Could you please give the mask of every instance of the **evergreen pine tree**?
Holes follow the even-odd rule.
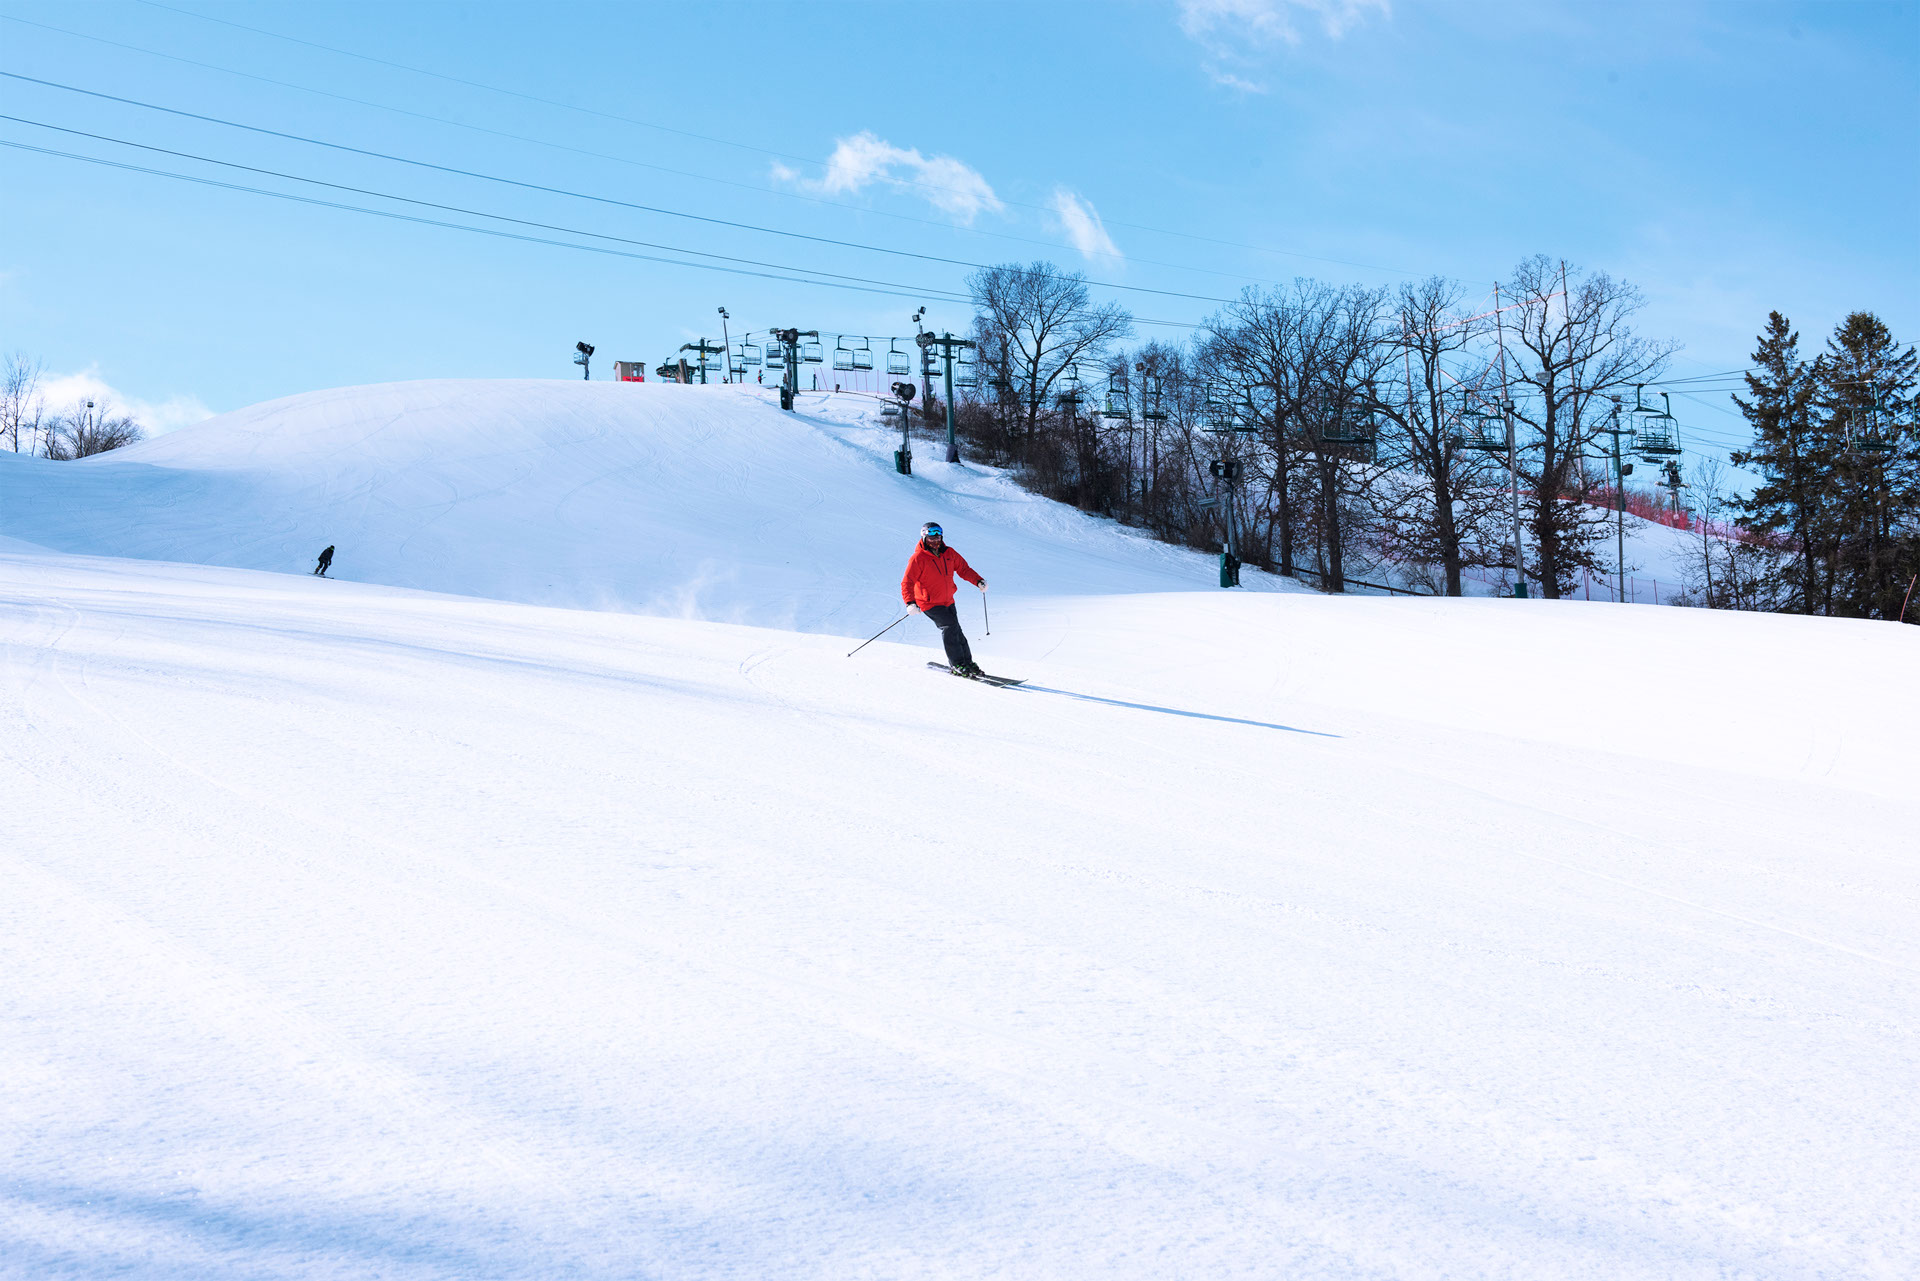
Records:
[[[1920,444],[1913,429],[1916,381],[1920,381],[1920,358],[1911,344],[1903,352],[1884,322],[1871,313],[1857,311],[1840,324],[1814,367],[1814,405],[1832,456],[1831,490],[1833,497],[1832,613],[1850,617],[1895,619],[1910,578],[1920,566]]]
[[[1784,316],[1772,311],[1753,355],[1753,369],[1745,375],[1750,397],[1732,397],[1753,430],[1753,448],[1731,453],[1733,464],[1759,471],[1764,482],[1749,495],[1735,501],[1741,525],[1763,535],[1791,540],[1794,558],[1787,608],[1807,613],[1831,613],[1826,568],[1833,552],[1825,535],[1831,523],[1826,481],[1833,468],[1832,450],[1812,430],[1811,412],[1815,386],[1810,370],[1798,357],[1798,337]]]

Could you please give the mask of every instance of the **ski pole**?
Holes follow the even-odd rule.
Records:
[[[909,610],[873,636],[869,638],[860,645],[855,648],[855,650],[849,652],[846,656],[850,658],[861,649],[872,643],[876,640],[908,617],[913,612]]]
[[[985,625],[985,630],[984,634],[990,636],[990,616],[988,611],[985,588],[982,588],[983,622]]]

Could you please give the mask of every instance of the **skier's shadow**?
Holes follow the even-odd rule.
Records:
[[[1055,694],[1077,700],[1168,715],[1262,728],[1317,737],[1341,738],[1341,735],[1289,726],[1282,724],[1186,710],[1097,696],[1032,684],[1024,684],[1018,688],[1026,691]]]

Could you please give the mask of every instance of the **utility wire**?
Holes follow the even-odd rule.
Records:
[[[622,258],[806,285],[814,285],[879,295],[960,303],[970,302],[970,296],[949,290],[923,289],[894,282],[846,283],[864,278],[813,278],[826,275],[801,268],[782,268],[770,271],[700,262],[510,232],[331,201],[42,147],[0,138],[1,147],[214,188],[258,195],[308,205],[497,238]],[[289,179],[452,211],[456,209],[383,192],[347,187],[286,174]],[[1133,324],[1182,329],[1199,328],[1191,323],[1134,316]],[[477,211],[474,215],[539,228],[549,226]],[[208,158],[208,162],[270,175],[275,172]],[[811,272],[810,277],[778,274],[779,270]],[[601,237],[597,232],[574,233],[621,241],[620,237]],[[174,155],[197,159],[189,153],[167,152]],[[623,241],[642,245],[649,242]]]
[[[977,270],[988,270],[988,264],[872,245],[768,227],[555,187],[343,144],[124,97],[0,69],[0,76],[103,100],[262,135],[467,178],[666,216],[815,243]],[[1234,302],[1230,299],[1147,287],[1089,280],[1089,286],[1225,305]]]
[[[149,0],[137,0],[146,6],[188,17],[452,83],[544,105],[816,167],[825,167],[822,161],[720,137],[707,135],[429,70],[248,25]],[[1422,274],[1383,266],[1276,249],[1153,226],[1106,219],[1107,225],[1245,250],[1378,271],[1411,278]],[[900,185],[942,194],[972,194],[937,184],[908,180],[894,180]],[[1013,200],[1002,200],[1003,204],[1053,214],[1051,207]]]
[[[0,146],[28,152],[181,181],[214,188],[265,196],[297,203],[493,237],[617,257],[809,285],[816,285],[913,299],[923,297],[924,293],[903,288],[891,289],[811,279],[664,257],[467,225],[321,199],[132,164],[0,139]],[[955,294],[945,300],[966,301],[965,296]]]
[[[1063,247],[1057,242],[928,219],[902,213],[849,204],[803,193],[708,175],[488,127],[265,76],[1,13],[0,19],[112,47],[393,114],[594,159],[794,201],[953,232],[1007,241],[1058,251]],[[1277,286],[1283,282],[1186,264],[1143,258],[1118,251],[1076,250],[1084,255],[1262,285]]]
[[[573,235],[781,271],[802,272],[812,276],[899,288],[921,287],[721,254],[512,217],[479,210],[417,199],[382,191],[352,186],[151,145],[0,113],[0,119],[75,136],[266,176],[468,216],[479,217],[537,229]],[[927,288],[921,291],[930,295],[943,294],[953,301],[962,297],[953,291]]]

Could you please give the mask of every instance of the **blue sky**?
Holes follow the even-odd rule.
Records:
[[[1877,310],[1905,340],[1920,338],[1920,4],[1535,4],[1240,0],[1108,4],[563,6],[0,0],[0,70],[245,124],[700,217],[850,243],[845,247],[518,188],[303,144],[12,79],[0,79],[0,113],[256,168],[653,244],[662,258],[701,252],[878,281],[879,294],[564,250],[238,193],[7,148],[0,157],[0,348],[37,355],[58,375],[86,374],[165,424],[315,387],[434,376],[567,376],[576,339],[597,344],[596,377],[617,357],[654,361],[732,312],[735,330],[782,325],[903,334],[922,300],[936,325],[964,326],[963,266],[876,252],[889,249],[972,263],[1047,257],[1105,282],[1199,297],[1110,292],[1172,339],[1243,286],[1305,276],[1383,284],[1438,271],[1487,291],[1522,256],[1540,252],[1628,278],[1647,295],[1641,331],[1685,344],[1676,377],[1740,367],[1769,308],[1783,309],[1815,345],[1851,309]],[[0,120],[0,139],[461,223],[492,224]],[[1743,426],[1719,398],[1675,401],[1703,447],[1739,443]]]

